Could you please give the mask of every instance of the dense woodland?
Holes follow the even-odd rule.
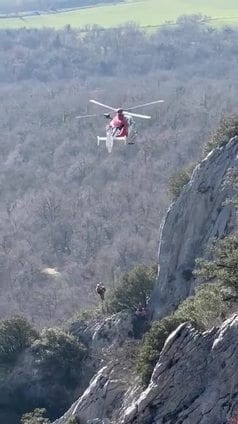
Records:
[[[136,264],[150,264],[156,260],[161,221],[169,204],[168,180],[175,171],[196,161],[201,157],[204,145],[223,115],[237,113],[238,82],[237,77],[238,53],[238,30],[228,28],[216,30],[201,22],[200,17],[180,18],[177,25],[165,27],[154,33],[145,33],[132,24],[111,31],[96,27],[85,33],[78,33],[69,27],[59,32],[50,29],[40,30],[1,30],[0,35],[0,118],[1,162],[0,179],[1,183],[0,212],[0,316],[5,317],[17,313],[24,314],[39,325],[60,321],[83,308],[99,303],[93,290],[97,281],[102,280],[108,287],[115,286],[119,274],[130,269]],[[79,114],[105,112],[87,102],[92,98],[114,105],[130,106],[160,98],[166,100],[163,104],[140,110],[152,114],[151,122],[137,120],[138,136],[136,144],[131,146],[117,145],[109,156],[104,146],[96,147],[96,135],[104,135],[104,117],[78,121],[75,117]],[[50,274],[45,268],[57,269],[58,273]]]

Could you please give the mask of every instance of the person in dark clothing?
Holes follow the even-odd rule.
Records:
[[[96,292],[100,297],[103,302],[104,300],[104,298],[106,289],[104,285],[100,282],[98,284],[97,282],[96,288]]]

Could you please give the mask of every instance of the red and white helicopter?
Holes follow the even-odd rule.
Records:
[[[109,153],[112,151],[113,145],[115,141],[121,141],[127,144],[134,144],[135,139],[137,135],[134,118],[151,119],[151,116],[147,115],[138,114],[130,111],[142,107],[164,102],[164,100],[158,100],[147,103],[142,104],[124,109],[125,108],[115,108],[92,99],[93,100],[88,100],[92,103],[100,106],[108,110],[108,113],[103,114],[106,118],[111,119],[110,124],[106,126],[106,136],[102,137],[97,135],[97,145],[99,146],[101,141],[104,141],[106,143],[106,147]],[[76,119],[88,118],[93,117],[102,116],[102,114],[93,114],[89,115],[77,116]],[[110,115],[110,111],[117,113],[113,119]]]

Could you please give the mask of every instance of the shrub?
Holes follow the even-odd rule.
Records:
[[[205,155],[215,148],[225,144],[233,137],[237,135],[238,135],[238,116],[234,115],[236,116],[232,116],[228,117],[222,119],[218,128],[214,133],[211,139],[207,144],[205,147],[204,151]]]
[[[203,282],[211,281],[211,280],[219,282],[228,287],[238,288],[238,241],[237,237],[233,236],[229,236],[219,241],[212,247],[211,252],[212,256],[212,260],[205,260],[201,259],[196,261],[196,265],[195,276],[200,277]]]
[[[195,167],[195,164],[192,164],[188,167],[183,169],[179,169],[179,170],[173,173],[169,180],[169,191],[171,195],[173,200],[174,200],[179,196],[182,191],[183,187],[189,182],[193,171]]]
[[[29,347],[34,340],[37,338],[37,333],[24,317],[17,316],[10,319],[0,321],[0,363],[4,363],[16,359],[17,355],[22,352],[25,348]]]
[[[199,288],[194,296],[185,300],[173,314],[153,324],[150,330],[146,336],[138,358],[137,370],[142,380],[143,384],[148,384],[155,365],[159,358],[160,353],[169,334],[177,328],[182,322],[189,322],[198,329],[205,329],[212,326],[217,318],[223,314],[228,310],[229,304],[224,301],[223,295],[220,285],[208,284]]]
[[[77,418],[75,417],[71,417],[67,422],[66,424],[79,424],[79,422]]]
[[[37,359],[39,365],[44,368],[44,372],[47,373],[54,374],[54,378],[62,378],[66,381],[71,379],[78,371],[82,361],[86,354],[86,348],[78,341],[76,337],[65,332],[63,330],[54,328],[55,329],[44,329],[41,334],[39,339],[34,342],[31,348],[34,355]]]
[[[49,419],[44,417],[46,410],[44,409],[39,409],[37,408],[32,412],[24,414],[21,419],[20,423],[23,424],[50,424],[50,420]]]
[[[221,285],[217,284],[205,284],[197,289],[196,294],[182,302],[174,314],[176,318],[183,322],[188,321],[200,330],[204,330],[212,327],[218,318],[222,317],[227,311],[229,307],[229,302],[226,301],[225,293]]]
[[[153,371],[155,365],[159,358],[160,353],[164,345],[165,341],[171,332],[176,329],[181,322],[176,319],[177,318],[173,319],[173,316],[171,316],[154,323],[149,331],[146,336],[142,347],[139,354],[137,366],[137,371],[142,379],[142,383],[147,385],[148,384]]]
[[[129,272],[122,275],[119,279],[117,283],[117,287],[109,293],[106,305],[107,310],[109,313],[113,313],[118,312],[125,309],[129,309],[135,311],[137,308],[139,303],[146,304],[146,300],[149,296],[154,286],[157,270],[157,264],[150,267],[142,266],[142,265],[136,267]]]
[[[233,168],[231,168],[227,173],[224,185],[231,188],[233,190],[233,194],[232,198],[228,198],[225,203],[227,205],[231,205],[236,208],[238,208],[238,170]]]

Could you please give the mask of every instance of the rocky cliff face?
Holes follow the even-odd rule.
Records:
[[[92,380],[88,388],[75,404],[74,403],[70,409],[64,416],[55,422],[55,424],[66,424],[70,417],[76,417],[80,424],[91,424],[95,419],[102,420],[109,423],[114,410],[119,408],[121,400],[127,389],[127,383],[122,379],[118,379],[117,370],[114,364],[103,367]]]
[[[80,424],[225,424],[229,423],[229,417],[233,417],[238,411],[238,315],[234,315],[220,327],[201,333],[185,323],[178,327],[167,340],[161,353],[160,358],[155,368],[148,388],[143,391],[137,386],[131,387],[126,380],[118,377],[117,369],[109,365],[99,371],[85,392],[63,417],[55,422],[55,424],[66,424],[70,418],[75,417]]]
[[[203,333],[198,332],[188,325],[183,324],[168,338],[160,355],[160,359],[155,368],[149,386],[130,407],[126,409],[119,423],[128,424],[222,424],[228,423],[229,417],[233,417],[238,411],[238,315],[234,315],[219,328]]]
[[[116,410],[120,409],[121,402],[131,382],[126,376],[132,377],[130,357],[133,351],[133,345],[136,345],[135,334],[139,330],[135,326],[135,316],[132,312],[123,311],[101,321],[89,327],[85,328],[82,322],[76,322],[71,325],[71,332],[82,339],[87,340],[90,353],[88,362],[85,364],[87,369],[92,369],[92,362],[94,362],[94,368],[95,374],[86,390],[64,415],[64,416],[55,421],[55,424],[66,424],[71,417],[76,417],[81,424],[110,424],[111,418]]]
[[[82,340],[88,347],[90,351],[90,356],[95,356],[103,351],[122,345],[126,340],[135,337],[135,315],[129,311],[122,311],[122,312],[114,314],[111,317],[96,319],[92,322],[88,324],[81,320],[72,323],[69,329],[70,333]]]
[[[146,391],[141,388],[135,375],[131,372],[129,358],[125,355],[126,343],[133,333],[133,321],[130,315],[120,314],[101,323],[91,334],[91,348],[94,353],[101,351],[106,352],[108,360],[97,372],[86,390],[65,414],[54,424],[66,424],[72,416],[81,424],[227,424],[232,416],[238,412],[238,315],[231,316],[222,326],[203,333],[199,332],[188,324],[183,324],[167,339]],[[233,196],[232,188],[225,184],[228,171],[238,167],[238,137],[234,137],[228,144],[213,151],[195,169],[190,182],[184,189],[177,201],[169,209],[163,225],[159,253],[159,272],[157,284],[151,302],[155,318],[166,315],[194,290],[192,272],[196,258],[205,255],[208,242],[214,238],[220,238],[231,232],[236,224],[236,216],[233,208],[224,202]],[[112,356],[112,347],[124,349],[124,358],[120,361],[120,352],[115,350],[114,360]]]
[[[203,256],[210,241],[214,238],[221,238],[232,231],[235,224],[235,213],[232,207],[223,203],[232,196],[232,188],[225,184],[229,169],[238,169],[238,137],[234,137],[228,144],[213,151],[196,167],[189,183],[183,190],[180,196],[168,211],[162,227],[158,261],[159,265],[159,272],[156,287],[152,296],[151,308],[154,312],[154,318],[162,317],[169,313],[183,300],[192,293],[194,288],[192,274],[196,258]]]

